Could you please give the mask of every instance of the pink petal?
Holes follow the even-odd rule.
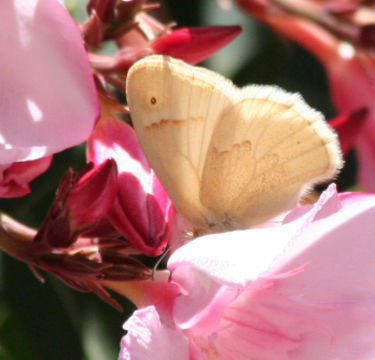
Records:
[[[144,253],[152,256],[157,255],[164,251],[169,241],[173,211],[171,202],[148,163],[138,141],[134,130],[126,123],[116,118],[108,118],[100,120],[88,142],[88,159],[97,165],[110,158],[114,159],[117,164],[119,176],[118,180],[119,184],[117,197],[108,215],[111,222],[123,236]]]
[[[180,28],[155,41],[152,45],[153,50],[157,53],[182,59],[188,63],[195,64],[203,61],[226,45],[236,37],[241,31],[241,27],[237,26],[204,26],[200,27]]]
[[[239,286],[243,286],[257,279],[259,275],[266,271],[294,235],[300,229],[303,218],[284,226],[281,232],[279,227],[274,227],[241,231],[235,231],[222,234],[214,234],[201,237],[194,240],[175,251],[171,256],[168,262],[168,266],[169,270],[174,271],[183,266],[189,266],[206,274],[223,284]]]
[[[125,322],[124,327],[128,332],[121,340],[120,349],[118,360],[143,360],[148,359],[159,360],[188,360],[188,342],[183,334],[172,326],[170,327],[161,321],[157,312],[153,306],[135,311],[131,318]]]
[[[303,264],[308,264],[299,275],[283,279],[276,283],[277,292],[288,294],[290,298],[301,304],[312,304],[326,309],[326,311],[311,312],[311,316],[314,321],[319,322],[329,329],[332,334],[332,340],[324,348],[320,347],[322,343],[311,334],[305,334],[304,346],[299,349],[291,359],[316,359],[311,354],[312,348],[319,352],[321,358],[354,359],[369,359],[375,357],[375,347],[373,341],[375,334],[375,263],[373,259],[375,244],[373,240],[373,220],[375,216],[375,196],[369,195],[365,197],[361,195],[359,201],[354,201],[347,196],[349,206],[344,206],[341,210],[321,220],[312,222],[303,232],[303,244],[295,242],[293,248],[277,266],[277,272],[287,272]]]
[[[295,241],[291,250],[283,255],[289,259],[280,259],[277,272],[287,272],[304,264],[309,264],[301,275],[287,281],[294,287],[303,288],[303,297],[307,297],[311,301],[327,302],[332,301],[345,300],[346,293],[350,297],[359,299],[364,298],[375,299],[375,263],[372,256],[372,249],[375,245],[375,241],[371,241],[373,232],[373,221],[375,214],[375,196],[369,196],[366,200],[351,204],[351,206],[344,207],[338,212],[318,221],[313,222],[303,230],[303,243]]]
[[[78,144],[86,140],[98,116],[99,110],[96,92],[86,53],[77,26],[61,3],[55,0],[36,0],[24,1],[20,0],[3,2],[0,14],[0,32],[1,36],[0,47],[0,79],[2,84],[0,94],[0,164],[36,159]]]
[[[356,111],[350,113],[346,113],[336,117],[329,122],[330,126],[336,130],[338,134],[340,142],[341,147],[344,154],[347,154],[355,144],[357,140],[357,138],[366,122],[367,117],[368,113],[367,109],[363,108]]]
[[[309,206],[309,211],[300,213],[302,216],[278,227],[226,233],[199,238],[179,249],[172,255],[168,266],[172,271],[172,279],[180,282],[187,292],[175,300],[175,319],[196,346],[195,352],[218,354],[224,359],[247,359],[251,356],[258,359],[312,360],[317,359],[363,360],[372,359],[375,355],[375,263],[373,259],[375,244],[373,235],[375,212],[375,195],[347,193],[339,196],[331,185],[314,206]],[[229,287],[237,290],[237,295],[232,292],[232,298],[220,296],[225,301],[216,301],[219,293],[224,294]],[[192,256],[199,247],[196,259]],[[234,274],[242,271],[242,275]],[[267,255],[267,248],[271,255]]]
[[[300,206],[296,208],[289,213],[284,217],[283,224],[296,220],[300,218],[305,214],[307,214],[307,221],[303,225],[305,226],[311,222],[325,217],[337,212],[342,208],[342,204],[340,200],[339,194],[337,192],[336,185],[333,183],[328,186],[328,187],[320,196],[317,202],[313,204],[309,205]],[[302,231],[303,227],[302,228],[300,231]]]
[[[237,288],[224,286],[206,274],[197,269],[190,266],[179,266],[173,273],[173,282],[177,283],[182,288],[185,295],[180,296],[175,299],[174,318],[176,324],[181,329],[189,329],[193,328],[201,335],[209,335],[216,326],[221,316],[222,308],[232,301],[238,294]]]
[[[250,358],[266,360],[285,360],[298,359],[302,360],[313,359],[334,359],[334,357],[326,357],[321,347],[329,348],[332,334],[323,322],[316,321],[310,313],[325,313],[326,309],[293,300],[273,287],[272,284],[246,289],[227,307],[222,310],[222,318],[215,337],[215,346],[223,359],[232,359],[245,360]],[[302,356],[295,356],[300,349],[306,346],[306,334],[312,334],[317,342],[316,346],[311,348]]]
[[[1,170],[0,181],[0,197],[6,198],[24,196],[30,192],[29,183],[31,181],[43,173],[48,169],[50,165],[52,160],[52,156],[48,156],[39,159],[30,161],[22,162],[16,162],[9,166],[5,166],[4,170]]]
[[[375,191],[375,152],[374,148],[375,136],[375,106],[373,100],[375,94],[374,89],[375,61],[369,56],[358,52],[346,58],[337,54],[332,60],[325,64],[330,81],[331,93],[334,103],[338,110],[342,112],[352,112],[365,107],[368,111],[367,120],[362,128],[357,140],[356,145],[357,155],[359,163],[359,170],[358,181],[366,190]]]
[[[117,168],[114,160],[110,159],[93,168],[83,175],[73,186],[67,198],[67,207],[69,211],[72,223],[77,227],[84,226],[88,224],[93,224],[101,219],[107,214],[113,203],[117,194]]]

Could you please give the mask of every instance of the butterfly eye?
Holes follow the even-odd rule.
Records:
[[[155,97],[151,97],[150,102],[153,106],[154,105],[158,102],[157,101]]]

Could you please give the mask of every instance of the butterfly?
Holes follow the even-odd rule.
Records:
[[[160,55],[152,55],[139,60],[128,70],[126,86],[127,100],[133,124],[147,158],[179,212],[192,223],[197,233],[219,232],[258,225],[295,206],[302,194],[313,185],[330,179],[336,175],[343,163],[337,136],[325,121],[322,114],[308,106],[299,94],[288,93],[278,87],[253,85],[238,89],[231,81],[212,71],[187,64],[180,60]]]

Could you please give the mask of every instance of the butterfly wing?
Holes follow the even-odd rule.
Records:
[[[221,112],[232,103],[223,92],[223,86],[234,87],[229,81],[211,72],[201,68],[195,68],[181,61],[159,55],[155,55],[143,59],[136,63],[129,71],[127,78],[127,98],[134,126],[146,155],[149,161],[178,210],[191,222],[197,227],[207,227],[208,210],[203,206],[200,200],[200,184],[207,151],[215,125]]]
[[[138,61],[129,71],[127,79],[127,95],[134,126],[146,155],[176,207],[198,229],[214,227],[214,231],[251,226],[263,222],[294,205],[305,188],[311,185],[334,176],[342,161],[336,137],[325,122],[321,114],[313,110],[296,94],[290,94],[276,87],[254,86],[238,89],[230,81],[215,73],[169,57],[154,55]]]
[[[212,140],[208,150],[201,183],[200,197],[202,204],[219,217],[219,221],[232,223],[232,227],[248,227],[265,221],[295,205],[303,191],[311,185],[334,176],[342,161],[336,135],[331,131],[320,113],[310,108],[298,94],[290,94],[276,87],[264,86],[251,86],[237,91],[231,98],[237,98],[237,103],[223,111],[212,135]]]

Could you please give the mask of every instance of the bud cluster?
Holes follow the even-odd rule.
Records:
[[[119,95],[124,92],[124,82],[129,67],[140,58],[154,53],[175,56],[193,64],[202,61],[231,41],[241,30],[239,26],[211,26],[174,29],[175,23],[163,24],[151,15],[151,11],[160,11],[158,3],[148,4],[146,0],[88,0],[86,8],[88,18],[81,24],[75,24],[64,7],[56,0],[37,3],[45,10],[37,21],[26,17],[36,12],[34,3],[27,4],[19,15],[25,17],[24,22],[35,24],[32,35],[35,43],[33,48],[24,47],[36,56],[35,69],[51,67],[53,87],[43,92],[45,79],[40,80],[36,87],[28,88],[27,110],[30,124],[36,125],[24,133],[24,142],[30,144],[30,149],[16,138],[14,145],[6,142],[0,164],[0,197],[22,196],[31,191],[27,183],[48,169],[54,153],[83,142],[87,143],[87,166],[77,174],[68,169],[61,181],[48,214],[37,231],[27,228],[5,216],[0,224],[0,248],[28,264],[36,276],[40,277],[35,269],[39,268],[49,271],[77,290],[95,292],[112,305],[120,307],[102,287],[103,281],[143,280],[151,277],[151,271],[133,255],[160,256],[182,232],[176,211],[158,179],[146,160],[131,124],[127,109]],[[8,102],[5,117],[24,107]],[[108,41],[115,45],[115,51],[104,55],[101,51]],[[14,55],[7,51],[6,65],[13,69]],[[17,30],[10,27],[8,37],[16,42]],[[51,101],[57,81],[64,97],[59,94]],[[11,126],[6,127],[12,135],[17,134],[22,126],[16,123],[14,132]],[[2,10],[9,15],[18,10],[6,6]],[[59,68],[51,61],[46,62],[45,53],[51,54]],[[25,123],[25,113],[21,112],[16,120]],[[22,52],[16,54],[22,63],[26,55]],[[44,32],[45,28],[51,29],[48,39]],[[22,99],[24,95],[21,88],[18,98]],[[56,102],[60,107],[52,108]],[[43,49],[39,55],[36,49]]]

